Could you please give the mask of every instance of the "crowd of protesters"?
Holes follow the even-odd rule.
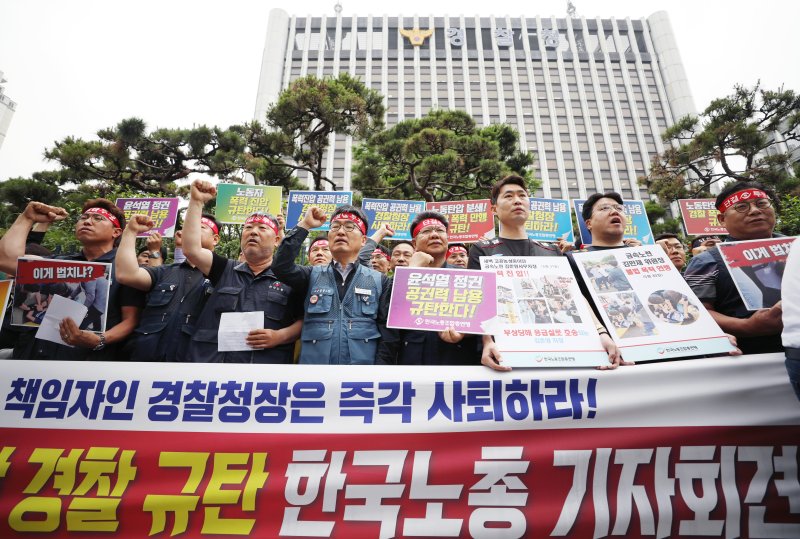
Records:
[[[380,244],[395,233],[385,225],[368,237],[369,221],[361,209],[350,205],[338,207],[330,216],[313,206],[295,227],[285,232],[282,218],[256,211],[246,219],[241,235],[239,259],[228,259],[215,252],[221,225],[203,208],[216,197],[216,188],[202,179],[191,184],[189,205],[180,231],[176,232],[175,262],[167,265],[160,235],[151,232],[143,249],[136,251],[136,237],[148,233],[154,224],[147,216],[135,215],[126,223],[124,213],[107,199],[87,200],[75,226],[75,235],[81,246],[79,253],[54,257],[63,260],[111,263],[111,284],[104,309],[105,331],[83,320],[64,319],[58,327],[63,345],[35,338],[35,328],[4,325],[2,341],[15,359],[106,360],[255,363],[484,365],[497,370],[507,370],[492,336],[465,335],[451,328],[437,332],[386,328],[393,273],[398,266],[480,269],[480,256],[567,256],[583,295],[594,316],[594,324],[612,368],[625,363],[602,320],[572,254],[579,251],[595,251],[624,248],[633,244],[623,238],[627,220],[621,195],[613,192],[591,194],[583,205],[582,216],[592,236],[592,245],[547,244],[529,239],[525,226],[530,214],[530,194],[523,178],[509,175],[493,185],[490,204],[500,223],[500,235],[468,245],[448,242],[448,218],[431,210],[417,214],[410,226],[412,240],[394,242],[391,250]],[[719,221],[727,228],[728,236],[699,236],[686,246],[676,234],[662,234],[655,239],[714,319],[745,354],[786,351],[788,371],[799,396],[800,302],[786,301],[756,312],[747,310],[716,247],[717,243],[775,237],[775,197],[756,182],[736,182],[725,187],[716,199]],[[32,201],[0,240],[0,271],[14,275],[18,257],[41,253],[39,229],[68,216],[64,209]],[[250,331],[246,339],[249,351],[219,352],[218,335],[222,313],[263,311],[263,327]],[[25,315],[33,320],[49,299],[48,290],[31,289],[23,300]],[[308,266],[295,263],[312,230],[329,221],[329,233],[312,238],[307,248]],[[596,268],[590,286],[613,286],[614,268]],[[787,269],[785,279],[796,283],[788,294],[799,294],[798,272]],[[670,298],[651,298],[667,318]],[[800,257],[795,251],[786,263],[796,271]]]

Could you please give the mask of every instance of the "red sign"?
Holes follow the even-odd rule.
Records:
[[[714,235],[718,234],[727,235],[728,233],[727,229],[717,221],[717,214],[719,213],[714,204],[714,199],[684,199],[678,201],[685,228],[688,235],[706,235],[710,234]]]
[[[16,277],[18,285],[23,284],[45,284],[69,282],[73,283],[88,282],[104,277],[109,265],[104,263],[80,262],[43,259],[26,259],[19,259]]]
[[[717,245],[730,268],[746,267],[777,262],[785,262],[795,237],[781,237],[768,239],[737,242],[727,242]]]
[[[446,216],[449,222],[448,239],[449,243],[470,242],[475,242],[481,239],[494,237],[494,216],[489,199],[479,200],[453,201],[443,202],[428,202],[425,207],[429,211],[436,211]]]

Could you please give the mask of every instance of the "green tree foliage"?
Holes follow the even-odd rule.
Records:
[[[311,173],[316,190],[336,190],[334,180],[325,176],[325,155],[332,134],[348,135],[359,141],[382,128],[385,109],[382,95],[346,73],[342,73],[336,78],[320,79],[312,75],[297,79],[279,95],[277,102],[267,112],[266,129],[254,123],[244,127],[250,152],[249,169],[259,178],[282,178],[286,181],[298,172]]]
[[[353,186],[368,197],[408,199],[421,199],[432,201],[486,198],[493,183],[505,174],[516,173],[528,179],[531,189],[535,188],[531,167],[534,154],[518,151],[518,133],[510,126],[497,124],[482,128],[477,127],[472,117],[462,111],[434,110],[422,118],[402,121],[390,129],[376,133],[360,147],[356,149]]]
[[[794,236],[800,235],[800,197],[796,196],[788,195],[782,199],[780,209],[780,218],[777,226],[777,230],[785,235]]]
[[[711,185],[719,181],[742,180],[756,180],[773,187],[779,195],[798,194],[800,183],[796,172],[787,167],[788,155],[774,151],[781,140],[800,140],[800,96],[791,90],[779,89],[775,91],[763,90],[758,84],[753,88],[737,85],[731,95],[715,100],[698,116],[686,116],[665,131],[662,137],[667,148],[664,153],[654,158],[649,175],[640,181],[666,205],[677,199],[709,196]]]
[[[645,211],[653,233],[654,237],[664,233],[673,233],[682,235],[683,233],[680,220],[676,218],[670,218],[668,214],[667,209],[657,202],[651,201],[645,202]]]
[[[7,228],[23,210],[30,201],[39,201],[49,204],[54,204],[60,199],[60,191],[58,187],[33,180],[24,178],[12,178],[0,184],[0,227]]]
[[[176,195],[180,191],[177,182],[194,173],[209,175],[237,182],[243,170],[246,142],[241,133],[236,130],[202,126],[189,129],[157,129],[149,133],[142,119],[130,118],[121,121],[114,127],[97,131],[97,140],[88,141],[69,136],[45,151],[45,157],[60,164],[59,170],[38,172],[33,175],[34,179],[51,185],[80,184],[92,181],[101,191],[118,189],[122,186],[132,189],[142,195],[156,196],[160,194]]]

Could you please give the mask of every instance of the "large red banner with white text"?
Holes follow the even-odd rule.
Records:
[[[716,358],[626,367],[613,372],[584,369],[519,369],[500,375],[479,367],[439,368],[252,366],[97,364],[9,362],[0,386],[5,401],[0,412],[0,537],[494,537],[800,537],[800,494],[797,447],[800,436],[800,405],[789,388],[780,354],[732,358]]]

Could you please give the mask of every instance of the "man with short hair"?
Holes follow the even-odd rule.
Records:
[[[310,266],[324,266],[329,264],[332,259],[332,257],[329,246],[327,235],[319,236],[313,239],[309,247],[308,257]]]
[[[699,236],[692,240],[691,245],[691,250],[692,256],[696,256],[705,251],[715,246],[723,240],[717,235],[709,235],[707,236]]]
[[[408,240],[401,240],[396,242],[392,249],[390,261],[391,267],[391,271],[395,271],[395,268],[399,266],[403,267],[407,267],[411,258],[414,253],[413,243]]]
[[[468,262],[468,251],[466,246],[462,243],[455,243],[449,245],[447,252],[447,263],[452,266],[466,269]]]
[[[530,211],[529,193],[524,178],[516,175],[509,175],[495,183],[491,191],[492,208],[501,225],[499,237],[488,240],[482,240],[472,245],[469,254],[468,269],[480,269],[480,256],[562,256],[558,247],[549,247],[528,238],[525,227]],[[512,369],[501,365],[502,358],[491,335],[484,335],[481,363],[495,370],[507,371]],[[608,332],[596,318],[595,322],[603,345],[609,356],[610,365],[602,368],[616,368],[619,364],[619,353]]]
[[[212,291],[211,285],[200,270],[187,261],[166,265],[140,267],[132,257],[137,236],[150,230],[154,225],[153,221],[145,215],[133,215],[124,230],[116,256],[117,277],[121,283],[147,293],[147,302],[130,343],[132,361],[151,361],[184,362],[190,360],[187,356],[189,343],[199,316]],[[201,218],[201,246],[212,252],[219,241],[219,224],[211,214],[203,214]]]
[[[81,244],[81,250],[78,254],[57,256],[57,260],[112,263],[112,277],[105,314],[106,328],[104,332],[94,332],[79,328],[83,322],[65,318],[59,326],[61,338],[67,346],[48,341],[35,339],[35,330],[22,332],[15,347],[13,357],[19,359],[94,360],[114,361],[127,359],[122,346],[137,324],[140,312],[144,305],[144,295],[118,282],[114,260],[117,245],[125,223],[124,213],[109,200],[101,198],[87,200],[75,227],[75,236]],[[26,239],[34,223],[48,223],[65,218],[68,213],[63,209],[32,201],[0,240],[0,269],[10,273],[16,273],[17,258],[24,255]]]
[[[781,352],[782,308],[780,301],[770,308],[754,311],[748,311],[717,248],[710,248],[691,259],[685,271],[684,278],[715,320],[724,331],[735,336],[739,347],[744,354],[772,352]],[[718,211],[718,221],[729,231],[725,242],[746,240],[765,239],[781,235],[773,233],[777,218],[774,207],[774,195],[760,183],[739,181],[725,187],[716,198],[715,205]]]
[[[280,239],[280,227],[275,217],[256,211],[245,220],[240,241],[243,262],[227,259],[203,247],[202,212],[204,204],[216,197],[216,189],[210,182],[198,180],[192,184],[189,204],[183,228],[183,247],[187,260],[207,276],[214,289],[200,314],[189,347],[188,358],[195,362],[255,363],[264,364],[292,364],[294,344],[299,335],[302,324],[301,297],[292,287],[278,278],[274,272],[273,254]],[[249,331],[245,341],[252,350],[224,352],[218,351],[218,337],[221,315],[226,312],[263,312],[263,327]]]
[[[379,337],[386,331],[385,325],[388,312],[390,288],[389,279],[384,275],[358,262],[359,252],[366,243],[368,220],[362,210],[354,206],[346,205],[338,208],[332,213],[328,238],[333,261],[326,266],[298,266],[294,261],[310,230],[322,226],[329,218],[318,206],[311,207],[298,225],[288,232],[274,259],[273,270],[278,277],[298,291],[305,299],[301,304],[305,306],[300,364],[375,364]]]
[[[662,233],[655,237],[655,243],[661,246],[678,271],[683,271],[686,264],[686,248],[677,235],[672,233]]]

